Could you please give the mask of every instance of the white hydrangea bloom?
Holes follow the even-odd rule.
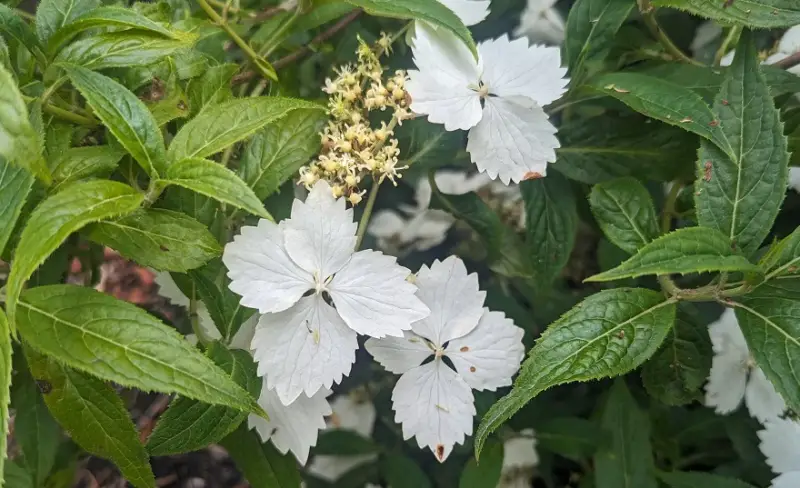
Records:
[[[565,25],[563,17],[554,7],[558,0],[528,0],[526,7],[521,14],[519,26],[514,30],[514,35],[518,37],[526,36],[531,42],[535,43],[539,42],[559,45],[565,40]]]
[[[787,30],[779,42],[775,53],[769,56],[764,62],[766,64],[773,64],[799,51],[800,51],[800,24]],[[721,60],[721,66],[729,66],[733,61],[735,54],[735,49],[725,55]],[[788,69],[789,72],[800,76],[800,65]]]
[[[373,403],[358,391],[345,395],[341,395],[335,398],[331,405],[333,412],[328,419],[327,429],[341,429],[353,431],[365,438],[371,437],[376,416],[376,412]],[[376,459],[377,453],[345,456],[329,455],[318,455],[314,457],[308,468],[308,472],[317,477],[330,482],[334,482],[344,474],[356,467]]]
[[[465,436],[472,433],[475,405],[471,389],[490,390],[509,385],[524,355],[522,341],[523,331],[501,313],[482,308],[486,293],[479,290],[477,275],[468,273],[461,259],[452,256],[442,262],[435,261],[430,268],[423,266],[417,275],[418,295],[431,310],[430,316],[414,323],[411,331],[402,338],[368,339],[366,349],[388,370],[401,376],[393,390],[392,399],[396,422],[401,423],[404,439],[416,438],[419,446],[430,448],[441,463],[445,460],[456,443],[463,443]],[[453,363],[455,371],[443,362],[445,355]],[[432,355],[433,361],[424,363]]]
[[[743,399],[751,415],[763,423],[768,420],[779,416],[787,409],[783,399],[752,358],[744,336],[741,331],[733,309],[726,309],[720,318],[708,327],[714,353],[709,379],[706,388],[706,405],[715,408],[717,413],[727,414],[737,409]]]
[[[566,90],[566,69],[562,68],[559,49],[555,47],[529,46],[527,39],[509,40],[507,35],[478,45],[479,58],[478,62],[463,42],[444,29],[431,29],[420,23],[417,27],[412,49],[417,70],[410,70],[407,89],[412,98],[411,109],[418,114],[427,115],[430,122],[443,124],[446,130],[469,130],[467,150],[480,171],[507,184],[545,175],[548,162],[554,162],[559,143],[555,135],[556,131],[542,107],[558,99]]]
[[[697,28],[695,35],[690,45],[690,48],[693,53],[697,53],[702,50],[708,47],[719,38],[723,33],[723,27],[712,21],[706,21]]]
[[[501,473],[501,479],[496,488],[531,488],[534,468],[539,464],[539,458],[536,449],[536,441],[533,429],[526,429],[519,432],[518,436],[512,437],[504,442],[504,455]]]
[[[357,226],[353,221],[353,209],[347,209],[343,198],[335,199],[326,181],[319,181],[304,202],[295,199],[290,219],[277,224],[262,219],[257,226],[246,226],[225,248],[223,259],[231,279],[230,289],[242,297],[242,305],[258,309],[261,314],[251,345],[260,375],[267,377],[267,389],[276,391],[284,405],[289,405],[303,393],[311,398],[320,388],[329,388],[349,373],[358,347],[357,332],[374,337],[400,336],[411,327],[411,323],[426,316],[429,310],[415,295],[416,286],[405,280],[411,272],[396,263],[396,258],[371,250],[354,252]]]
[[[190,299],[182,292],[173,279],[169,272],[159,271],[153,271],[155,276],[154,281],[159,287],[159,294],[164,297],[169,299],[172,304],[177,306],[184,307],[188,310],[190,303]],[[210,340],[220,340],[222,337],[203,302],[198,300],[196,310],[198,323],[201,333],[205,335],[205,339]]]
[[[758,436],[761,441],[760,448],[773,472],[779,475],[772,482],[771,488],[797,488],[800,484],[800,424],[795,420],[776,418],[766,422],[764,430],[758,432]]]

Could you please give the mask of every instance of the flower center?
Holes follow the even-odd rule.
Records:
[[[468,88],[474,91],[478,94],[481,99],[486,99],[489,95],[489,90],[490,92],[489,86],[482,81],[480,81],[476,84],[470,85]]]
[[[318,294],[320,294],[327,291],[327,287],[330,283],[334,276],[330,276],[324,279],[321,278],[319,271],[315,271],[313,275],[314,281],[314,287],[313,291]]]

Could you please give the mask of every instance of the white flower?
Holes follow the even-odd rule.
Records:
[[[800,484],[800,424],[794,420],[776,418],[766,422],[764,430],[758,432],[758,436],[761,441],[760,448],[772,470],[780,476],[772,480],[771,488],[797,488]]]
[[[800,24],[787,30],[779,42],[775,53],[769,56],[764,62],[766,64],[773,64],[799,51],[800,51]],[[721,60],[721,66],[729,66],[733,61],[735,54],[735,49],[725,55]],[[800,64],[787,70],[793,74],[800,75]]]
[[[490,0],[439,0],[439,2],[447,7],[455,13],[466,26],[471,26],[482,22],[489,15]]]
[[[786,409],[786,403],[751,357],[745,338],[740,329],[734,311],[727,308],[719,319],[710,325],[709,332],[713,347],[714,355],[708,383],[706,387],[706,405],[714,408],[718,414],[727,414],[737,409],[743,399],[751,415],[763,423],[782,414]]]
[[[723,32],[723,28],[714,22],[712,21],[706,21],[699,26],[695,32],[695,35],[690,45],[691,51],[696,54],[709,46],[721,36]]]
[[[789,169],[789,173],[788,186],[797,192],[800,192],[800,168],[790,167]]]
[[[523,331],[501,313],[482,308],[486,293],[479,290],[477,275],[468,275],[462,260],[452,256],[443,262],[435,261],[430,268],[423,266],[417,275],[418,295],[431,309],[430,316],[413,324],[412,330],[402,338],[368,339],[366,348],[387,370],[402,375],[394,388],[392,396],[395,421],[401,423],[404,439],[416,437],[419,447],[428,446],[440,462],[446,460],[455,443],[463,443],[465,436],[472,433],[475,410],[472,389],[490,390],[509,385],[524,355],[522,341]],[[454,364],[455,371],[444,363],[444,355]],[[432,355],[434,360],[423,364]]]
[[[154,281],[159,287],[159,294],[164,297],[169,299],[172,304],[177,306],[184,307],[188,310],[190,303],[190,299],[182,292],[173,279],[169,272],[159,271],[153,271],[155,275]],[[210,315],[207,308],[203,302],[198,300],[196,308],[197,318],[201,333],[205,335],[205,339],[210,340],[218,340],[223,339],[221,335]]]
[[[277,224],[262,219],[257,226],[242,227],[241,234],[225,247],[223,259],[231,279],[230,289],[242,297],[242,305],[258,309],[261,314],[251,345],[260,375],[267,377],[267,389],[276,391],[284,405],[290,404],[303,393],[310,397],[322,388],[329,388],[348,374],[355,359],[358,332],[374,337],[400,336],[411,327],[411,323],[426,316],[429,310],[414,294],[417,287],[405,280],[411,272],[396,263],[396,259],[371,250],[354,252],[357,225],[353,222],[353,210],[346,208],[344,198],[334,199],[327,183],[321,180],[314,186],[305,202],[294,200],[290,219]]]
[[[331,405],[333,412],[328,419],[328,429],[340,429],[351,430],[366,438],[370,438],[376,417],[376,413],[373,403],[358,392],[353,392],[347,395],[341,395],[335,398]],[[314,457],[308,468],[308,472],[319,478],[333,483],[344,474],[358,466],[371,461],[377,458],[377,453],[366,454],[345,456],[329,455],[318,455]]]
[[[275,392],[268,389],[265,377],[258,403],[263,409],[268,412],[269,420],[252,414],[248,416],[248,425],[250,429],[255,429],[263,442],[271,441],[279,452],[284,454],[289,450],[303,466],[307,462],[310,448],[316,445],[319,431],[325,428],[325,416],[330,415],[332,410],[326,398],[331,392],[326,389],[319,389],[311,398],[302,393],[288,406],[284,405]]]
[[[532,487],[533,470],[539,463],[538,453],[536,451],[536,441],[533,429],[526,429],[519,432],[519,436],[510,438],[504,442],[504,455],[501,474],[501,479],[498,484],[498,488],[528,488]]]
[[[567,80],[563,78],[567,70],[561,67],[559,48],[528,45],[527,39],[510,40],[505,36],[478,45],[480,60],[476,60],[463,42],[444,29],[433,30],[420,23],[417,29],[413,47],[414,59],[418,70],[408,71],[410,79],[406,86],[412,98],[411,108],[415,113],[427,115],[430,122],[443,124],[446,130],[469,130],[467,150],[480,171],[506,183],[545,175],[547,164],[556,160],[555,149],[559,147],[556,131],[542,107],[558,99],[564,93]]]
[[[528,0],[526,7],[520,18],[520,25],[514,30],[514,35],[518,37],[526,36],[531,42],[541,42],[553,44],[560,44],[564,41],[565,35],[565,24],[562,16],[554,7],[558,0]]]

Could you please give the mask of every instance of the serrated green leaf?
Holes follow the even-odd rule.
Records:
[[[461,473],[458,486],[460,488],[473,488],[496,487],[500,483],[503,466],[504,452],[504,445],[500,442],[490,442],[487,446],[479,464],[475,458],[470,458]]]
[[[525,248],[531,262],[538,286],[548,288],[566,264],[573,248],[578,225],[578,217],[575,199],[570,182],[558,173],[552,173],[547,177],[521,182],[520,188],[525,206],[526,227]]]
[[[55,60],[56,63],[73,65],[94,70],[142,65],[150,65],[192,46],[196,39],[187,34],[177,39],[166,38],[159,34],[136,31],[122,31],[95,35],[75,41],[59,52]]]
[[[40,203],[28,219],[22,232],[7,285],[6,307],[13,330],[15,325],[15,314],[17,299],[25,282],[42,262],[65,241],[70,234],[93,222],[129,213],[138,208],[143,200],[143,195],[130,187],[118,182],[99,180],[73,183]]]
[[[3,435],[0,439],[0,473],[4,472],[4,464],[7,457],[7,439],[9,435],[9,405],[11,397],[10,390],[13,369],[12,362],[12,352],[11,333],[7,318],[4,312],[0,309],[0,435]],[[0,488],[4,485],[0,479]]]
[[[644,289],[619,288],[604,291],[588,297],[550,326],[541,336],[525,361],[510,393],[496,402],[484,416],[475,436],[475,451],[478,456],[489,434],[497,428],[533,398],[546,389],[569,382],[591,380],[622,375],[636,368],[652,356],[660,346],[675,321],[676,303],[665,299],[661,293]]]
[[[187,89],[187,94],[189,98],[191,114],[196,115],[206,109],[230,100],[233,96],[231,89],[231,81],[233,77],[238,70],[239,66],[235,64],[224,64],[210,67],[201,77],[190,80]]]
[[[15,227],[32,186],[34,179],[27,170],[10,164],[0,157],[0,255],[2,255]]]
[[[222,202],[247,211],[255,215],[271,220],[273,220],[251,188],[233,172],[220,164],[209,160],[198,158],[190,158],[172,164],[168,169],[162,183],[166,185],[177,185]]]
[[[256,433],[250,430],[243,424],[219,443],[226,449],[253,488],[299,488],[301,481],[294,456],[290,453],[282,455],[277,451],[271,443],[261,443]]]
[[[749,484],[737,479],[703,472],[659,472],[658,477],[661,481],[671,488],[756,488]]]
[[[39,384],[47,385],[43,393],[44,400],[53,416],[77,444],[90,453],[111,460],[121,471],[124,477],[138,488],[155,488],[155,479],[149,464],[147,453],[139,440],[137,431],[124,404],[112,387],[100,380],[65,367],[53,360],[32,351],[26,354],[33,374]]]
[[[538,449],[547,450],[578,462],[592,455],[601,447],[606,445],[609,440],[608,433],[591,421],[575,417],[563,417],[550,420],[536,428],[535,435]]]
[[[588,71],[587,62],[599,62],[604,60],[608,55],[618,30],[629,15],[636,3],[632,0],[578,0],[570,9],[566,25],[566,30],[564,46],[565,57],[570,69],[570,76],[577,85]]]
[[[766,273],[765,280],[768,280],[779,277],[800,275],[800,226],[789,235],[771,247],[764,255],[758,263]]]
[[[716,230],[702,227],[691,227],[677,230],[660,237],[644,246],[632,257],[614,269],[598,274],[586,279],[587,282],[600,282],[649,275],[681,274],[711,272],[759,272],[760,268],[736,251],[727,237]]]
[[[606,237],[614,244],[630,254],[636,254],[638,250],[659,236],[659,230],[655,207],[649,192],[639,181],[633,178],[621,178],[594,186],[589,197],[592,212]]]
[[[10,72],[0,65],[0,87],[4,87],[0,93],[0,157],[12,163],[27,169],[46,184],[50,183],[51,177],[48,169],[42,157],[42,141],[34,128],[31,124],[27,108],[15,80]]]
[[[738,25],[768,29],[783,27],[790,27],[800,23],[800,6],[793,0],[736,0],[732,2],[719,2],[704,0],[653,0],[653,6],[669,7],[687,11],[695,15],[711,19],[725,24]]]
[[[189,272],[188,277],[194,285],[197,296],[206,306],[213,321],[222,335],[225,342],[229,342],[236,334],[244,322],[254,315],[255,310],[242,306],[240,302],[241,297],[232,292],[229,287],[230,280],[226,274],[227,270],[220,259],[214,259],[204,266]]]
[[[259,200],[263,200],[273,193],[305,164],[319,151],[320,145],[319,134],[327,117],[324,113],[316,110],[296,110],[280,120],[272,123],[256,134],[247,145],[239,167],[238,174],[253,190]]]
[[[611,434],[611,443],[609,447],[598,452],[594,458],[596,488],[657,488],[650,436],[650,422],[648,417],[639,407],[622,379],[618,379],[612,388],[602,413],[601,426]]]
[[[64,26],[70,23],[77,17],[98,6],[99,0],[42,0],[38,5],[36,12],[36,31],[39,39],[43,45],[47,45],[49,39],[60,29]]]
[[[695,205],[700,226],[716,229],[725,234],[744,255],[751,256],[759,247],[768,234],[778,213],[785,194],[788,176],[788,158],[787,139],[783,134],[783,125],[760,69],[755,46],[751,34],[745,32],[737,49],[735,58],[720,92],[715,100],[714,110],[718,115],[722,132],[734,150],[727,154],[709,143],[702,141],[698,155],[697,178],[695,185]]]
[[[667,405],[683,405],[702,399],[702,388],[709,376],[712,356],[712,347],[706,325],[696,316],[690,304],[683,303],[678,306],[675,324],[659,350],[642,368],[642,379],[645,387],[651,396]]]
[[[218,442],[236,429],[247,417],[247,413],[220,406],[210,405],[183,397],[177,397],[159,420],[147,443],[147,448],[151,455],[158,456],[188,452],[205,448],[210,444]],[[239,385],[250,393],[254,398],[258,398],[263,383],[256,373],[256,366],[249,352],[239,350],[230,351],[218,343],[213,343],[209,349],[208,356],[229,375]]]
[[[28,25],[15,11],[4,4],[0,4],[0,33],[18,42],[20,46],[32,53],[42,67],[46,65],[46,59],[44,55],[42,46],[33,30]]]
[[[126,88],[110,78],[82,67],[65,65],[65,69],[73,84],[85,98],[96,114],[108,129],[149,175],[154,176],[166,166],[166,151],[162,134],[154,118],[142,101]]]
[[[394,18],[406,20],[418,20],[427,22],[433,25],[450,31],[465,43],[472,53],[477,57],[477,48],[469,30],[455,13],[437,1],[425,0],[344,0],[349,4],[362,8],[368,15]]]
[[[257,97],[253,98],[235,99],[208,108],[182,127],[170,144],[167,156],[172,163],[191,158],[203,158],[220,152],[233,144],[250,136],[263,127],[286,116],[294,110],[303,109],[324,111],[323,106],[297,99],[277,97]]]
[[[380,459],[380,469],[387,484],[393,488],[433,488],[431,482],[426,474],[416,462],[401,454],[387,454]]]
[[[70,148],[62,152],[51,168],[53,177],[58,186],[92,176],[107,176],[115,170],[119,162],[126,153],[116,145],[106,145],[102,146],[93,146]]]
[[[22,296],[18,321],[20,333],[34,349],[68,366],[104,379],[143,390],[174,393],[216,405],[222,405],[263,415],[263,411],[252,397],[209,359],[188,343],[180,334],[140,308],[89,288],[67,285],[54,285],[28,289]]]
[[[121,255],[140,264],[161,271],[170,271],[183,272],[199,267],[221,254],[222,250],[215,238],[203,224],[181,213],[160,209],[141,209],[120,219],[106,221],[89,225],[84,232],[91,240],[118,251]]]

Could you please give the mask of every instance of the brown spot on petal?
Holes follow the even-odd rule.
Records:
[[[469,351],[469,347],[468,346],[464,346],[460,348],[460,352],[467,352]]]
[[[444,454],[445,448],[442,444],[438,444],[436,447],[435,452],[437,458],[441,463],[444,459]]]
[[[474,372],[472,373],[476,372],[476,368],[473,366],[472,366],[469,368],[470,372]]]
[[[542,178],[543,176],[541,173],[537,172],[528,172],[524,175],[523,180],[529,180]]]

